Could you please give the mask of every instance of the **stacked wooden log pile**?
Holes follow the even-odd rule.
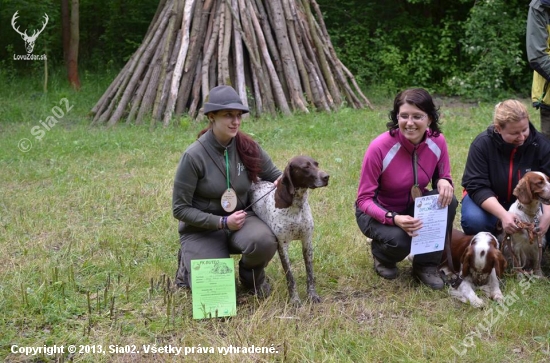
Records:
[[[354,77],[338,58],[332,45],[316,0],[161,0],[156,13],[143,42],[92,110],[94,124],[105,124],[112,126],[125,119],[127,123],[143,123],[148,114],[152,123],[161,122],[166,126],[170,124],[174,115],[188,114],[192,118],[200,117],[202,104],[207,100],[209,89],[222,84],[233,86],[254,115],[300,112],[308,112],[313,109],[324,111],[336,110],[344,105],[355,108],[372,107],[357,84]]]

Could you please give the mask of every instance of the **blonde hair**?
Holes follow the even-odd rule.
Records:
[[[498,125],[502,129],[504,129],[508,123],[512,123],[519,122],[524,119],[529,119],[529,115],[527,109],[525,105],[519,101],[514,99],[510,99],[499,103],[495,106],[494,112],[493,123],[496,127]]]

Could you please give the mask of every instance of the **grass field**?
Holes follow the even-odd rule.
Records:
[[[87,114],[108,84],[108,79],[89,76],[81,93],[74,93],[61,84],[51,84],[49,93],[43,96],[39,80],[2,87],[0,100],[0,362],[169,362],[173,361],[234,362],[550,362],[550,286],[547,280],[519,281],[509,276],[503,281],[504,305],[489,302],[485,309],[476,309],[451,299],[446,291],[433,291],[412,281],[410,262],[400,262],[398,280],[385,281],[374,274],[369,244],[356,225],[353,206],[362,159],[369,142],[384,130],[391,99],[375,99],[375,110],[354,110],[245,121],[242,128],[262,144],[281,170],[292,155],[309,154],[331,175],[329,187],[312,191],[310,200],[316,224],[314,240],[316,281],[323,303],[293,308],[288,304],[285,279],[277,255],[267,269],[275,291],[265,302],[242,296],[236,317],[228,319],[192,320],[190,292],[170,287],[176,268],[178,244],[177,225],[171,213],[172,183],[178,159],[204,125],[184,119],[176,121],[177,126],[152,130],[147,126],[91,127]],[[490,123],[493,104],[468,104],[437,98],[441,109],[444,134],[449,143],[454,181],[459,185],[469,144]],[[289,250],[301,297],[305,299],[305,270],[298,241]],[[21,353],[25,347],[46,347],[63,346],[65,353],[29,355]],[[273,353],[219,352],[224,347],[272,347]],[[181,353],[144,353],[144,347],[182,347]],[[48,116],[60,116],[58,106],[64,115],[46,129]],[[69,344],[78,347],[75,354],[68,353]],[[533,109],[533,121],[538,128],[538,117]]]

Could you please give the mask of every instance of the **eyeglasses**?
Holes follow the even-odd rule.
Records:
[[[411,119],[416,122],[424,120],[427,116],[426,114],[411,114],[413,115],[405,114],[398,114],[397,117],[400,121],[401,120],[405,121]]]

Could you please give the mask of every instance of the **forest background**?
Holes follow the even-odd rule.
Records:
[[[264,302],[245,295],[235,319],[192,320],[190,291],[172,288],[179,244],[171,203],[174,172],[181,154],[204,125],[182,117],[172,127],[150,130],[147,124],[112,128],[90,127],[89,112],[142,41],[158,6],[158,0],[80,0],[80,93],[70,88],[64,63],[61,26],[61,2],[66,0],[0,0],[0,362],[142,362],[159,361],[234,362],[550,362],[549,280],[518,280],[509,275],[502,281],[506,304],[487,303],[486,309],[477,309],[450,298],[447,291],[434,291],[413,282],[410,261],[400,262],[398,279],[389,281],[378,278],[373,270],[369,244],[356,225],[353,206],[364,151],[370,141],[386,129],[387,113],[397,90],[420,85],[435,94],[451,159],[454,180],[460,182],[470,142],[490,123],[495,102],[515,96],[528,103],[532,73],[525,57],[525,25],[529,1],[399,0],[318,0],[335,49],[343,63],[353,72],[375,109],[301,113],[288,117],[267,117],[243,123],[243,130],[253,135],[281,169],[292,155],[305,154],[314,157],[331,176],[330,186],[311,192],[310,202],[315,220],[315,278],[323,302],[292,309],[287,303],[286,280],[277,256],[266,270],[273,282],[273,294]],[[181,358],[173,355],[145,354],[141,347],[169,345],[188,348],[275,347],[277,354],[191,354]],[[48,62],[15,60],[13,54],[26,54],[21,37],[12,29],[11,19],[18,10],[20,30],[40,29],[45,12],[50,20],[37,40],[33,55],[47,54]],[[13,348],[70,345],[88,349],[81,352],[28,357]],[[292,265],[303,298],[306,276],[299,242],[290,246]],[[142,354],[98,354],[109,346],[142,349]],[[540,124],[537,110],[529,106],[530,118],[537,128]],[[49,76],[47,93],[44,89],[45,68]],[[56,127],[46,128],[47,117]],[[461,187],[454,190],[460,199]]]
[[[396,90],[413,85],[421,86],[445,96],[458,96],[473,100],[490,100],[515,95],[525,98],[529,95],[532,71],[526,61],[525,50],[525,26],[529,1],[512,0],[456,1],[430,0],[395,0],[390,2],[377,0],[318,0],[335,49],[343,63],[353,72],[362,88],[369,94],[388,96],[395,94]],[[158,6],[158,0],[80,0],[80,35],[79,66],[81,74],[103,74],[116,75],[140,44]],[[61,30],[61,2],[54,0],[32,1],[0,0],[0,76],[4,83],[19,79],[23,74],[34,76],[44,73],[44,62],[15,60],[13,54],[25,54],[24,43],[11,26],[11,17],[19,10],[19,24],[29,24],[29,33],[40,26],[44,12],[49,15],[49,24],[37,39],[34,54],[47,54],[49,71],[63,69],[63,52]],[[39,91],[43,85],[37,85]]]

